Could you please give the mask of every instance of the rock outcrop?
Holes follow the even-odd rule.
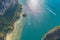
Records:
[[[58,26],[52,30],[45,35],[43,39],[44,40],[60,40],[60,26]]]

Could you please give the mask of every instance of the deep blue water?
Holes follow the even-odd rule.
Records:
[[[44,35],[46,33],[53,28],[55,28],[55,26],[59,26],[60,24],[60,0],[43,0],[45,1],[45,5],[47,6],[43,7],[45,10],[44,14],[43,12],[44,15],[42,16],[39,12],[34,15],[34,13],[32,11],[28,12],[27,13],[26,21],[23,31],[21,40],[41,40],[41,39]],[[22,4],[23,5],[27,7],[28,7],[26,2],[28,1],[26,0],[20,0],[20,1]],[[47,11],[47,8],[51,9],[56,15],[52,14],[48,9]]]

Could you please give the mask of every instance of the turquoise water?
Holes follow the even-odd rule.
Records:
[[[44,34],[48,32],[50,30],[56,26],[59,26],[60,24],[60,0],[44,0],[44,3],[42,4],[41,5],[44,10],[44,12],[40,13],[42,12],[32,12],[32,9],[31,11],[27,4],[27,0],[20,0],[20,1],[24,7],[28,8],[26,11],[27,14],[26,21],[23,31],[21,40],[41,40],[42,37],[43,39]],[[38,4],[40,5],[39,2]],[[41,11],[40,9],[38,10]],[[38,7],[40,8],[42,7]]]

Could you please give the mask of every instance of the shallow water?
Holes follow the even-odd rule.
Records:
[[[60,24],[60,0],[20,0],[20,1],[22,4],[25,11],[27,15],[26,22],[24,25],[25,25],[23,31],[21,40],[42,40],[42,39],[44,35],[45,34],[50,30],[53,28],[55,28],[55,26],[59,26]]]

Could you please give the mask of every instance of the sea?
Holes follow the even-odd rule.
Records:
[[[20,0],[18,1],[22,4],[24,13],[27,14],[27,15],[24,26],[22,33],[22,35],[21,40],[42,40],[44,37],[44,35],[57,26],[60,26],[60,0]]]

